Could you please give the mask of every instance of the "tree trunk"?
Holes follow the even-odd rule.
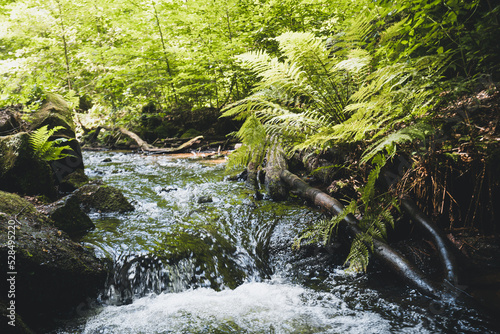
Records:
[[[435,283],[428,280],[422,272],[386,243],[374,237],[373,242],[374,246],[373,253],[376,257],[402,278],[415,287],[422,293],[431,297],[440,298],[440,291]],[[343,211],[344,207],[339,201],[333,198],[317,189],[310,186],[304,181],[287,170],[283,170],[280,175],[281,180],[287,184],[291,188],[297,191],[300,196],[309,200],[316,205],[328,211],[333,215],[338,215]],[[358,226],[358,221],[352,214],[348,214],[344,220],[347,225],[348,231],[354,236],[363,232]]]
[[[62,5],[60,1],[56,1],[58,7],[60,18],[61,33],[61,37],[63,42],[64,53],[66,69],[67,80],[68,90],[72,90],[71,80],[70,61],[69,63],[68,49],[65,32],[64,18],[63,14]]]
[[[171,86],[174,97],[175,103],[177,104],[178,102],[177,95],[174,83],[173,82],[173,77],[170,65],[169,59],[167,55],[166,45],[165,44],[163,32],[161,27],[159,19],[159,15],[156,8],[155,1],[152,1],[151,3],[154,10],[154,15],[156,20],[157,26],[160,36],[163,52],[168,74],[169,76]]]
[[[149,151],[152,147],[147,142],[143,140],[136,134],[122,127],[118,128],[118,129],[120,132],[134,140],[139,146],[142,151]]]
[[[280,144],[276,142],[274,142],[269,149],[267,153],[267,163],[265,169],[265,184],[268,195],[274,200],[282,200],[286,198],[288,194],[286,187],[280,179],[281,171],[288,169],[287,165],[284,152]]]

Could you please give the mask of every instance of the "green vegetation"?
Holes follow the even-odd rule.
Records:
[[[61,144],[69,140],[65,138],[58,138],[54,140],[50,141],[49,139],[58,131],[65,128],[62,126],[57,126],[49,130],[47,125],[42,127],[41,127],[31,133],[29,138],[30,144],[33,149],[35,155],[39,158],[46,161],[50,161],[62,159],[69,156],[73,154],[63,153],[64,150],[72,151],[71,147],[67,145],[60,146]]]

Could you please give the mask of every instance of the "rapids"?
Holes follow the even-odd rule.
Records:
[[[342,266],[345,254],[339,247],[309,247],[297,252],[291,246],[295,235],[323,215],[297,199],[286,202],[274,202],[267,199],[256,200],[242,182],[226,181],[224,175],[224,165],[199,156],[187,157],[142,155],[123,152],[84,152],[86,171],[89,177],[102,179],[106,183],[120,188],[136,207],[135,211],[123,214],[102,214],[97,212],[90,214],[97,227],[81,240],[86,246],[94,248],[97,254],[114,262],[114,273],[102,290],[98,300],[82,303],[71,321],[62,323],[57,333],[341,333],[494,333],[478,311],[458,304],[438,305],[400,282],[394,275],[378,272],[367,275],[347,273]]]

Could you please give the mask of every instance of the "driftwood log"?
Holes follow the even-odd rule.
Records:
[[[426,295],[435,298],[441,298],[441,290],[435,282],[429,280],[421,271],[385,242],[381,240],[374,238],[374,246],[373,253],[377,258],[410,284]],[[344,207],[340,202],[319,190],[310,186],[304,181],[287,170],[283,170],[280,175],[281,180],[298,193],[302,197],[310,201],[314,204],[326,210],[333,215],[338,215],[343,211]],[[356,235],[362,233],[361,229],[358,226],[358,220],[350,213],[344,220],[351,235]]]
[[[167,148],[158,148],[151,145],[142,139],[135,133],[122,127],[114,129],[110,127],[102,126],[98,126],[89,142],[95,141],[101,129],[105,129],[109,131],[117,130],[121,133],[127,136],[136,142],[142,152],[153,153],[157,154],[168,153],[174,153],[182,151],[192,146],[200,141],[204,136],[198,136],[193,138],[177,147]]]
[[[143,152],[154,153],[160,154],[161,153],[173,153],[178,152],[190,147],[194,144],[200,141],[204,136],[198,136],[177,147],[171,148],[157,148],[150,145],[145,141],[140,138],[137,134],[122,127],[117,129],[123,134],[129,137],[135,141]]]

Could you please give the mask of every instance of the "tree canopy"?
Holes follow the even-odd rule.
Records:
[[[0,1],[0,77],[0,105],[37,102],[41,91],[57,92],[76,104],[78,97],[91,96],[95,109],[109,121],[131,113],[151,101],[164,110],[179,108],[193,109],[210,107],[218,109],[248,96],[257,80],[252,70],[242,66],[239,55],[247,52],[260,50],[282,61],[283,55],[277,37],[290,32],[311,34],[326,46],[336,41],[364,17],[369,17],[367,34],[357,43],[373,57],[372,68],[407,62],[414,58],[432,54],[448,56],[444,75],[469,79],[498,73],[498,7],[487,0],[463,1],[449,0],[403,1],[396,4],[390,1],[304,0],[300,1],[250,0],[174,0],[164,1],[40,0]]]

